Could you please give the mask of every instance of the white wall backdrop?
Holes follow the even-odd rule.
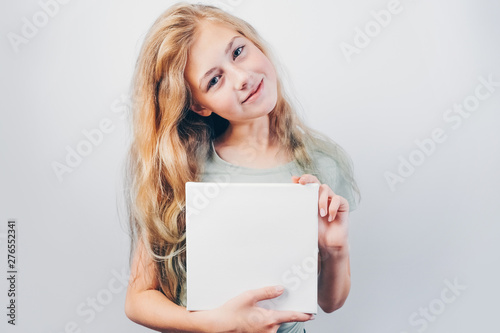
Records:
[[[496,319],[500,289],[500,210],[500,153],[500,39],[500,2],[484,0],[312,1],[210,0],[251,23],[272,46],[289,75],[291,90],[307,123],[340,143],[352,157],[363,200],[350,218],[352,289],[345,306],[332,314],[319,313],[316,319],[305,324],[308,332],[400,333],[427,332],[492,332],[498,325]],[[124,314],[125,285],[128,278],[128,239],[125,222],[119,216],[122,162],[130,136],[128,126],[128,87],[142,38],[157,16],[175,1],[87,1],[26,0],[0,2],[1,93],[0,148],[0,322],[1,332],[147,332],[146,328],[133,324]],[[7,220],[17,220],[17,249],[16,326],[8,325]]]

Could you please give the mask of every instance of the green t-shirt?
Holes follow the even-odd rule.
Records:
[[[212,144],[213,153],[207,160],[201,176],[201,181],[206,182],[230,182],[275,183],[292,183],[291,175],[302,176],[303,173],[298,164],[294,161],[276,167],[263,169],[251,168],[234,165],[222,159],[216,152]],[[357,207],[353,192],[346,181],[342,176],[336,162],[333,158],[326,155],[320,152],[314,151],[311,157],[317,162],[321,175],[316,175],[320,182],[327,184],[335,193],[345,198],[349,204],[349,211],[354,211]]]
[[[226,182],[235,183],[239,182],[243,183],[247,182],[256,183],[292,183],[291,175],[302,176],[303,172],[295,161],[290,162],[286,164],[271,168],[261,169],[238,166],[230,163],[222,159],[216,152],[212,143],[213,154],[206,161],[201,176],[201,182]],[[321,175],[316,175],[320,182],[327,184],[335,193],[345,198],[349,204],[350,211],[354,211],[357,207],[352,190],[348,185],[341,175],[334,159],[320,152],[313,152],[311,157],[317,161]],[[282,323],[277,333],[303,333],[305,323],[301,322]],[[186,304],[185,294],[182,302]]]

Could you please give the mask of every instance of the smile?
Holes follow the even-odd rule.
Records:
[[[249,95],[242,103],[242,104],[248,102],[252,102],[258,98],[260,96],[263,89],[263,79],[262,79],[258,86],[256,90]]]

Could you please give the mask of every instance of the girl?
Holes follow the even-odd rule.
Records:
[[[284,291],[276,286],[266,286],[240,294],[213,311],[186,312],[185,197],[185,183],[189,181],[219,181],[223,178],[232,182],[270,182],[319,183],[318,222],[319,273],[318,278],[318,304],[328,314],[342,306],[350,290],[350,276],[348,238],[348,213],[355,208],[353,192],[360,193],[352,176],[351,163],[346,153],[327,137],[309,128],[300,120],[285,95],[270,51],[253,27],[244,21],[214,7],[201,5],[178,4],[171,7],[158,18],[146,35],[136,66],[133,83],[133,139],[129,154],[127,195],[132,236],[130,281],[126,297],[125,313],[132,321],[153,329],[168,332],[304,332],[304,322],[313,318],[311,314],[289,311],[276,311],[259,307],[257,301],[278,297]]]

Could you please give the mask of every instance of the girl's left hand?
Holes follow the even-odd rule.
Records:
[[[348,222],[349,206],[346,199],[334,193],[332,189],[327,184],[323,184],[314,176],[309,174],[305,174],[300,177],[292,176],[292,182],[301,184],[314,183],[319,183],[319,199],[318,206],[319,212],[318,223],[318,245],[320,250],[340,250],[348,247]]]

